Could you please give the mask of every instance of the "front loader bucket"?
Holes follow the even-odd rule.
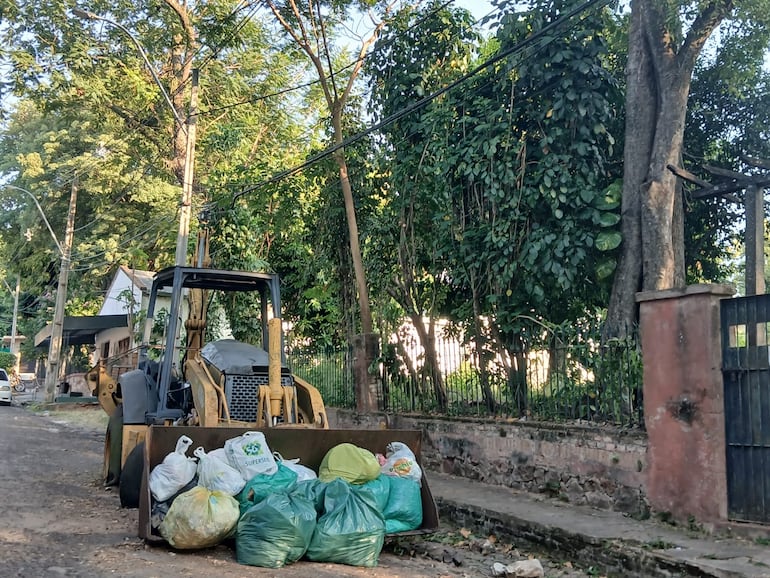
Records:
[[[325,454],[333,447],[342,443],[351,443],[375,453],[385,453],[388,442],[399,441],[407,444],[421,465],[421,450],[422,432],[418,430],[361,430],[282,428],[278,427],[258,429],[265,434],[267,443],[271,450],[279,453],[286,459],[300,458],[300,463],[317,471]],[[152,426],[147,430],[139,509],[139,521],[138,536],[149,542],[162,542],[163,538],[151,526],[151,499],[148,480],[150,471],[164,459],[166,455],[174,451],[179,436],[186,435],[193,440],[192,448],[201,446],[208,452],[224,446],[226,440],[240,435],[247,431],[254,431],[254,428],[173,426]],[[438,530],[438,513],[424,470],[420,494],[423,511],[423,524],[416,530],[398,534],[403,535],[432,533]]]

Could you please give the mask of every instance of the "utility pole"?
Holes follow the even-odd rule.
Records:
[[[19,300],[20,288],[20,276],[18,273],[15,290],[13,293],[14,297],[14,303],[12,325],[11,335],[10,352],[15,356],[14,367],[14,372],[18,377],[20,366],[20,361],[19,346],[17,342],[17,324]]]
[[[186,149],[182,188],[182,199],[180,209],[180,217],[175,259],[175,265],[184,267],[187,263],[187,250],[191,217],[194,173],[194,160],[197,122],[198,82],[198,69],[193,69],[191,76],[191,97],[188,116],[186,123]]]
[[[81,18],[93,21],[102,21],[121,30],[134,44],[162,94],[181,130],[186,133],[185,158],[183,173],[182,194],[179,223],[175,256],[175,266],[183,266],[187,265],[187,249],[191,217],[194,174],[194,161],[197,119],[198,79],[199,73],[198,69],[191,69],[191,98],[189,112],[186,121],[183,121],[170,97],[153,68],[145,50],[140,42],[128,28],[113,20],[79,8],[73,8],[72,13]]]
[[[61,369],[61,355],[64,315],[66,300],[68,279],[71,261],[71,250],[74,234],[74,225],[77,199],[78,185],[77,176],[72,184],[66,232],[61,255],[61,262],[54,313],[54,318],[50,338],[49,352],[47,362],[45,381],[45,394],[47,403],[53,403],[55,399],[55,392]]]
[[[3,282],[8,290],[14,298],[14,302],[12,324],[10,347],[10,353],[15,356],[14,366],[13,370],[18,376],[20,364],[19,349],[17,345],[17,329],[18,307],[20,288],[20,277],[17,273],[16,287],[14,291],[3,278]]]

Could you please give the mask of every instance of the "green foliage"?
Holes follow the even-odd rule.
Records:
[[[757,169],[744,163],[745,156],[763,159],[770,158],[770,147],[765,133],[770,120],[770,76],[764,67],[764,54],[770,39],[767,26],[741,26],[737,23],[747,15],[740,13],[762,3],[749,3],[739,9],[738,20],[730,25],[731,32],[716,46],[713,54],[701,61],[694,71],[686,121],[684,166],[706,182],[715,182],[715,177],[704,169],[706,164],[750,174]],[[685,188],[685,254],[688,283],[721,282],[736,276],[736,249],[742,242],[743,229],[735,225],[743,219],[744,207],[721,197],[697,200],[690,198],[689,191],[695,186],[689,185]]]
[[[480,135],[469,143],[471,147],[480,147],[478,163],[461,166],[465,192],[460,209],[477,217],[472,223],[461,223],[459,247],[472,243],[464,252],[476,258],[478,274],[493,279],[488,292],[504,332],[519,311],[509,309],[508,303],[548,312],[548,318],[557,323],[601,302],[608,286],[599,279],[607,273],[595,265],[604,261],[603,254],[616,248],[620,240],[617,232],[619,193],[612,171],[615,139],[609,131],[619,99],[615,81],[603,65],[607,47],[600,30],[609,25],[609,19],[599,12],[560,32],[536,53],[509,61],[510,73],[482,92],[492,102],[496,91],[507,95],[514,108],[506,115],[506,99],[485,115],[474,102],[465,107],[471,111],[469,119],[479,118],[472,130]],[[497,33],[503,50],[553,20],[571,7],[568,3],[535,3],[521,18],[505,20]],[[480,162],[496,142],[503,143],[501,161],[485,165]],[[471,235],[463,233],[471,225]]]
[[[383,148],[379,250],[382,291],[396,299],[404,312],[417,317],[447,313],[467,329],[480,350],[506,349],[518,339],[521,314],[538,310],[551,322],[561,323],[605,303],[619,245],[620,185],[617,178],[619,157],[615,146],[621,98],[603,30],[616,26],[607,12],[597,12],[558,31],[525,54],[517,52],[408,115],[387,126],[388,145]],[[439,3],[433,3],[422,13],[406,15],[402,28],[394,27],[393,38],[383,37],[386,49],[376,53],[374,104],[384,119],[473,68],[472,35],[465,15],[458,11],[438,10],[435,29],[430,18]],[[508,50],[573,6],[560,2],[537,2],[514,18],[502,14],[493,48],[482,53]],[[480,385],[489,404],[494,383]],[[410,41],[410,34],[421,36],[419,41]],[[418,30],[408,27],[420,21]]]
[[[8,352],[0,351],[0,367],[1,367],[9,371],[13,368],[15,364],[16,356]]]
[[[175,128],[171,111],[130,36],[119,28],[100,21],[84,24],[56,3],[41,10],[37,3],[20,2],[1,32],[12,69],[3,90],[13,90],[17,98],[0,135],[0,170],[10,182],[28,189],[39,201],[60,241],[63,237],[70,187],[77,173],[79,192],[67,311],[91,312],[119,263],[153,271],[172,263],[176,238],[180,176],[174,166],[179,150],[172,138]],[[233,193],[302,160],[309,145],[303,138],[309,123],[292,115],[298,101],[260,98],[295,83],[304,68],[291,55],[275,49],[275,42],[259,20],[239,17],[229,2],[216,0],[185,8],[202,47],[217,47],[190,55],[206,65],[201,75],[201,114],[198,119],[195,214],[205,192],[212,204],[214,265],[259,270],[269,257],[265,248],[280,235],[291,236],[297,218],[293,208],[303,205],[296,186],[280,184],[243,202],[243,215],[229,214]],[[58,254],[35,208],[24,194],[0,193],[0,260],[14,264],[24,262],[24,291],[42,296],[34,310],[44,313],[58,273]],[[91,3],[87,9],[120,23],[140,44],[165,89],[181,107],[187,97],[186,88],[175,94],[177,78],[170,56],[180,22],[170,3],[152,4],[121,1]]]
[[[483,395],[480,387],[477,373],[469,362],[465,361],[454,371],[448,374],[445,379],[446,388],[449,395],[449,400],[450,404],[459,402],[480,401]]]
[[[624,110],[621,104],[628,17],[596,9],[541,38],[537,32],[577,5],[565,0],[534,0],[525,6],[498,2],[500,9],[486,24],[495,36],[482,42],[469,13],[437,0],[392,14],[366,61],[368,77],[354,85],[343,106],[342,134],[352,136],[378,120],[391,119],[380,131],[345,147],[373,306],[386,333],[408,315],[428,333],[432,320],[449,317],[485,358],[488,383],[476,386],[465,372],[446,377],[447,392],[468,383],[458,396],[486,397],[522,387],[491,362],[496,351],[513,351],[535,332],[524,320],[530,315],[552,328],[605,305],[620,246],[620,149]],[[78,196],[67,314],[94,314],[118,264],[153,270],[173,263],[180,193],[179,147],[172,113],[129,35],[102,21],[78,21],[64,4],[20,1],[2,11],[3,55],[9,66],[0,93],[9,96],[0,131],[0,177],[27,190],[39,201],[59,241],[63,240],[70,191],[77,182]],[[356,294],[338,165],[328,156],[298,172],[290,172],[334,142],[327,97],[320,83],[305,83],[310,65],[300,47],[276,32],[275,21],[241,17],[227,0],[185,4],[198,44],[181,49],[201,71],[193,214],[206,208],[214,267],[274,271],[281,275],[284,313],[297,339],[328,345],[343,342],[356,330]],[[685,166],[707,179],[699,167],[706,162],[743,171],[742,153],[768,159],[768,77],[763,65],[770,27],[762,26],[765,2],[749,2],[735,8],[735,17],[696,70],[687,122]],[[0,188],[0,260],[11,273],[22,273],[21,328],[31,336],[51,318],[61,256],[28,194]],[[138,39],[162,84],[183,110],[188,94],[174,65],[181,22],[169,3],[94,0],[87,9],[119,22]],[[686,196],[686,255],[689,281],[720,281],[735,273],[733,256],[739,248],[739,210],[723,201],[694,201]],[[323,65],[334,70],[339,89],[349,79],[353,57],[337,35],[354,7],[383,6],[383,2],[324,2],[331,50]],[[236,300],[212,305],[225,312],[236,334],[247,339],[256,330],[253,303]],[[444,89],[484,61],[512,52],[419,108],[403,114],[424,97]],[[580,398],[592,395],[585,383],[568,372],[562,377]],[[428,355],[417,369],[430,379]],[[533,39],[525,50],[515,49],[524,39]],[[682,26],[672,27],[673,36],[681,39]],[[671,23],[680,18],[671,4]],[[696,7],[685,2],[682,15]]]

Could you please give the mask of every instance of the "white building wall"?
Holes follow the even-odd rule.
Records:
[[[98,315],[109,315],[124,314],[128,313],[128,300],[119,296],[128,289],[132,291],[133,295],[133,301],[138,304],[142,304],[142,293],[140,288],[135,285],[123,269],[118,269],[115,278],[106,295],[102,306]]]
[[[122,340],[130,336],[130,330],[124,327],[122,328],[113,328],[102,331],[100,331],[95,337],[94,365],[98,362],[101,357],[102,348],[105,343],[110,343],[109,356],[115,355],[117,351],[118,343]]]

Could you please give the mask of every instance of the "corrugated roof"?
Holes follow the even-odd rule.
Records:
[[[95,335],[99,332],[108,329],[118,327],[128,327],[128,315],[79,316],[65,316],[62,327],[63,342],[68,345],[93,344]],[[35,347],[48,346],[50,339],[52,323],[49,323],[35,335]]]
[[[154,272],[143,270],[133,269],[121,264],[120,269],[131,279],[133,283],[143,291],[149,291],[152,285],[153,280],[155,276]]]

